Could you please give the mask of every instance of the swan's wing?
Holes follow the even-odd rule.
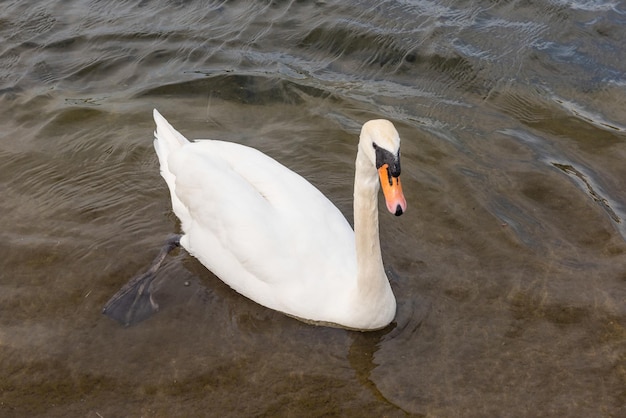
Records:
[[[210,269],[237,290],[239,286],[228,280],[237,280],[238,269],[243,269],[262,282],[257,286],[272,286],[279,283],[283,292],[290,287],[284,282],[295,281],[300,292],[315,286],[316,281],[333,279],[356,273],[356,259],[352,229],[337,208],[318,190],[300,176],[255,149],[227,142],[205,140],[185,145],[168,160],[169,168],[175,178],[175,194],[187,211],[179,214],[186,236],[181,243]],[[250,288],[251,284],[247,282],[243,288]]]

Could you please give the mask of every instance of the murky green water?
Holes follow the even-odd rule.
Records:
[[[626,406],[626,131],[626,6],[613,0],[332,2],[76,1],[0,1],[0,411],[0,417],[234,416],[426,416],[430,417],[619,416]],[[394,121],[403,139],[403,183],[410,210],[402,217],[380,216],[383,254],[399,304],[397,321],[385,331],[365,334],[306,325],[259,306],[234,293],[185,252],[174,252],[159,274],[159,314],[135,327],[124,328],[99,313],[104,303],[132,276],[148,265],[168,235],[179,231],[153,149],[151,110],[156,107],[188,138],[220,138],[255,146],[310,179],[351,219],[353,162],[359,126],[367,119],[383,117]]]

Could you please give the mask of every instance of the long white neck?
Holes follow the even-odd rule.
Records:
[[[360,308],[367,309],[371,314],[375,313],[380,317],[374,320],[389,321],[388,316],[395,316],[395,299],[385,273],[382,259],[379,236],[378,213],[378,200],[379,182],[377,172],[372,163],[362,151],[360,143],[356,161],[354,195],[354,227],[356,246],[358,295]]]

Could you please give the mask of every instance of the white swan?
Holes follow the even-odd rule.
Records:
[[[397,216],[407,209],[400,183],[399,136],[392,123],[386,120],[372,120],[363,125],[357,152],[354,191],[354,231],[341,213],[321,192],[299,175],[257,150],[238,144],[214,140],[189,141],[173,128],[155,109],[156,128],[154,146],[160,162],[160,171],[170,190],[173,210],[181,222],[183,233],[179,244],[234,290],[264,306],[308,322],[360,330],[375,330],[386,326],[395,318],[396,302],[383,266],[379,240],[377,198],[380,178],[388,210]]]

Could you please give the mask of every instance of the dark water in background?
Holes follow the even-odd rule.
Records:
[[[613,0],[486,1],[259,2],[42,0],[0,3],[0,416],[408,416],[619,416],[626,403],[626,4]],[[147,266],[167,235],[179,231],[153,150],[151,110],[155,107],[189,138],[222,138],[255,146],[309,178],[351,219],[351,191],[356,139],[360,125],[367,119],[384,117],[394,121],[403,139],[403,182],[410,211],[400,218],[380,216],[384,262],[392,272],[399,310],[396,324],[385,331],[365,334],[309,326],[260,307],[233,292],[182,251],[169,258],[160,275],[159,314],[135,327],[123,328],[100,314],[101,305],[130,277]]]

